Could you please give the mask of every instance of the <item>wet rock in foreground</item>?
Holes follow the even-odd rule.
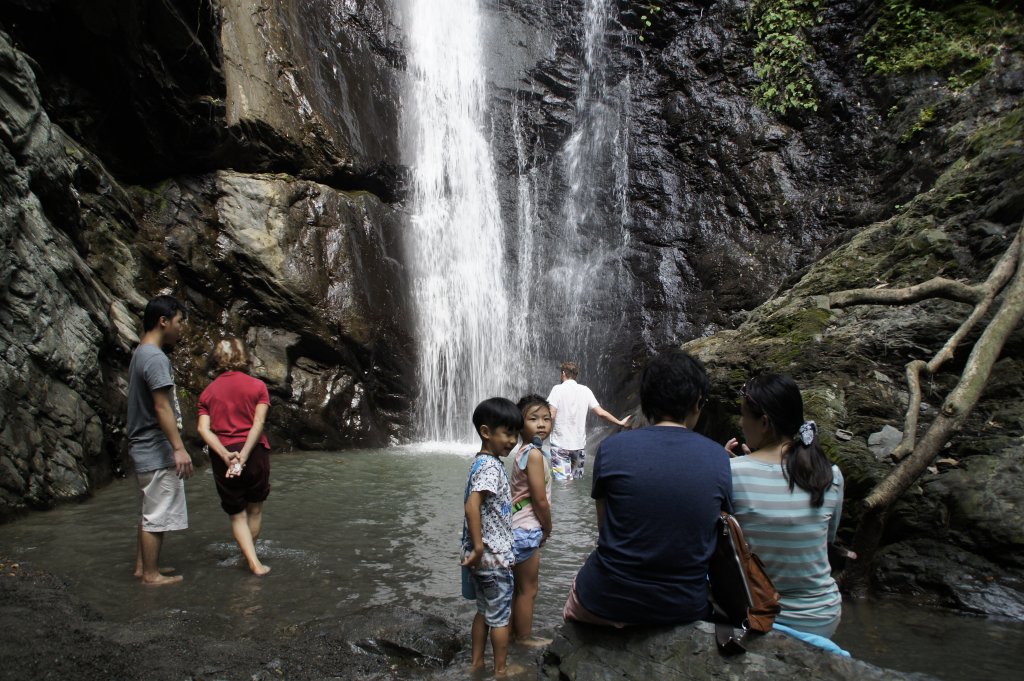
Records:
[[[714,625],[701,622],[679,627],[618,630],[578,625],[563,625],[544,657],[542,678],[569,681],[648,681],[652,679],[686,681],[729,679],[759,680],[799,678],[803,681],[819,679],[868,681],[873,679],[925,681],[934,677],[921,674],[908,674],[874,666],[862,661],[829,653],[779,633],[772,633],[746,641],[744,654],[726,658],[719,654],[714,640]]]
[[[6,633],[0,639],[1,679],[42,679],[179,681],[183,679],[233,681],[269,679],[313,680],[342,679],[357,681],[424,678],[449,660],[465,642],[465,632],[438,617],[397,607],[373,608],[349,617],[319,620],[281,629],[272,621],[259,622],[256,630],[235,636],[218,634],[219,615],[171,608],[152,612],[127,623],[106,621],[75,595],[71,581],[37,570],[27,563],[15,564],[0,556],[0,629]],[[143,587],[126,581],[123,596]],[[376,649],[366,644],[374,640]]]

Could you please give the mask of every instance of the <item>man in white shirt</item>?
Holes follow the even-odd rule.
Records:
[[[586,420],[588,411],[592,411],[598,416],[618,426],[627,426],[630,416],[620,420],[600,406],[593,393],[589,388],[576,382],[578,367],[575,362],[565,361],[560,366],[560,384],[554,386],[547,398],[554,424],[550,438],[551,470],[555,479],[562,480],[579,479],[583,477],[585,464]]]

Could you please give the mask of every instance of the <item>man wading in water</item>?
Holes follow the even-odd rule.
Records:
[[[627,425],[632,416],[619,419],[601,407],[591,390],[587,387],[576,382],[578,367],[575,362],[567,361],[560,364],[560,384],[554,386],[547,398],[554,424],[550,439],[551,470],[555,480],[579,480],[584,476],[587,412],[592,411],[598,416],[613,424],[623,427]]]
[[[174,570],[158,568],[164,532],[187,529],[188,521],[183,481],[193,474],[193,463],[180,437],[181,417],[176,395],[171,363],[165,352],[171,350],[179,342],[184,315],[181,303],[171,296],[159,296],[149,301],[145,309],[143,323],[144,332],[140,344],[133,353],[128,372],[127,413],[127,433],[140,493],[140,510],[137,555],[135,574],[146,585],[162,585],[182,582],[183,576],[168,577],[164,573]]]

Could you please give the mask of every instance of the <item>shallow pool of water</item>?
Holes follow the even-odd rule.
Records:
[[[459,597],[458,544],[461,530],[462,494],[473,447],[449,445],[338,453],[285,453],[273,457],[272,486],[257,551],[273,571],[265,579],[250,576],[232,539],[226,514],[221,511],[208,467],[186,482],[190,530],[166,535],[161,564],[174,566],[186,579],[178,586],[145,589],[134,580],[136,492],[133,480],[116,481],[85,502],[34,515],[0,527],[0,549],[7,556],[71,578],[76,592],[109,620],[124,621],[165,608],[206,615],[198,618],[218,636],[239,635],[258,627],[279,629],[317,617],[342,616],[369,605],[400,604],[466,621],[467,633],[474,606]],[[958,616],[885,601],[862,601],[844,604],[844,618],[835,639],[856,656],[882,666],[929,673],[951,681],[1000,676],[1017,677],[1016,661],[1024,658],[1024,624]],[[553,489],[554,532],[542,555],[541,586],[534,624],[539,633],[550,632],[561,622],[561,610],[573,576],[594,544],[597,531],[588,478],[581,482],[556,482]]]

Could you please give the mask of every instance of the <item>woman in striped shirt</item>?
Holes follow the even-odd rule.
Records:
[[[781,596],[782,611],[775,621],[798,631],[830,638],[834,633],[840,621],[842,601],[837,585],[831,575],[826,546],[835,539],[841,514],[843,495],[843,478],[839,469],[830,463],[819,445],[814,421],[803,421],[803,403],[799,389],[791,377],[775,374],[764,374],[749,380],[742,390],[741,423],[745,442],[740,453],[735,437],[725,445],[731,455],[742,453],[748,454],[732,459],[733,499],[735,514],[753,551],[758,554]]]

